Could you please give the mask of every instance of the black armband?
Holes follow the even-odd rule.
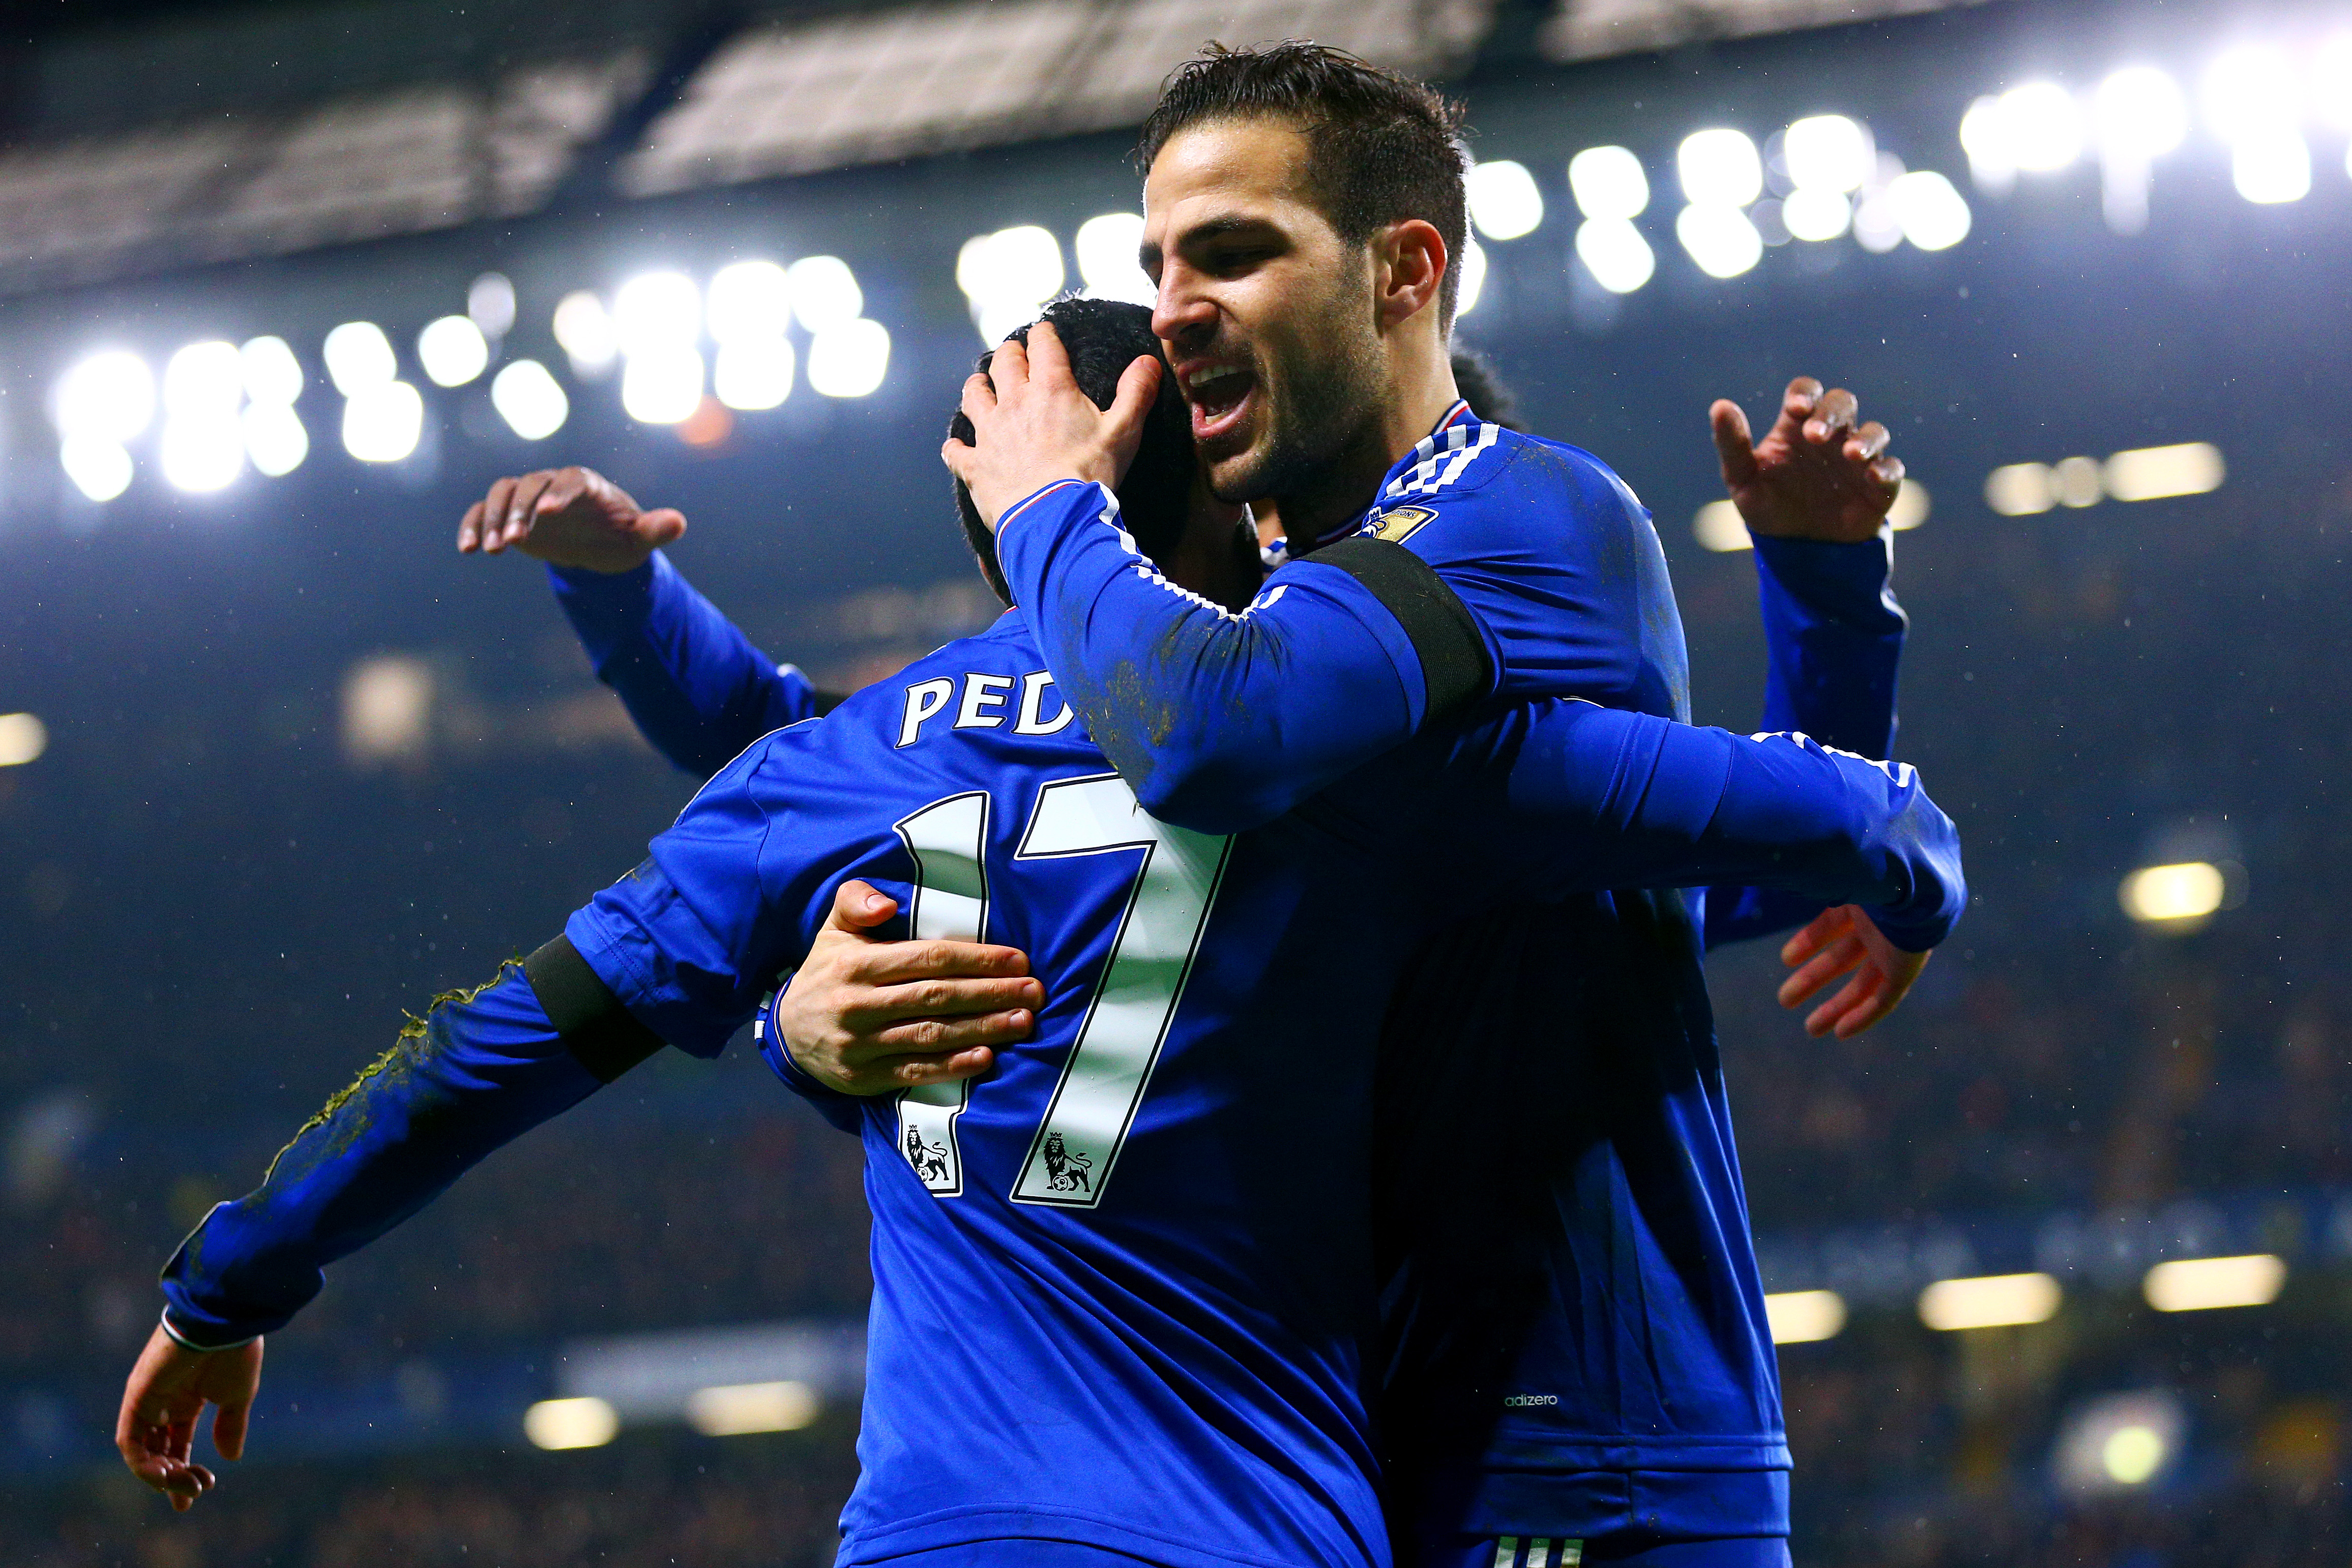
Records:
[[[522,965],[527,980],[567,1050],[600,1082],[609,1083],[650,1056],[664,1041],[632,1015],[564,936],[560,936],[525,958]]]
[[[1304,559],[1347,571],[1396,617],[1419,656],[1425,687],[1424,725],[1457,716],[1488,694],[1494,680],[1493,666],[1475,622],[1460,598],[1424,559],[1398,543],[1358,535],[1328,545]]]

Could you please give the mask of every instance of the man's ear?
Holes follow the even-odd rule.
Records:
[[[1379,325],[1385,330],[1400,325],[1427,309],[1436,309],[1445,270],[1451,263],[1444,237],[1433,225],[1423,219],[1408,219],[1383,228],[1373,239]]]

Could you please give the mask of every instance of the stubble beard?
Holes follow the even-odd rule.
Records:
[[[1338,462],[1379,419],[1381,363],[1377,338],[1360,318],[1360,300],[1351,293],[1346,298],[1333,298],[1304,322],[1297,339],[1299,348],[1279,370],[1264,354],[1257,355],[1257,371],[1268,423],[1265,436],[1252,449],[1206,467],[1210,491],[1221,503],[1244,505],[1271,497],[1293,497],[1314,506],[1341,476],[1334,472]]]

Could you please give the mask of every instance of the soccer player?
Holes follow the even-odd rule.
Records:
[[[1111,495],[1120,425],[1010,349],[967,392],[980,443],[942,452],[997,529],[999,558],[1059,685],[1150,811],[1201,831],[1236,831],[1274,818],[1429,727],[1541,695],[1675,716],[1687,712],[1684,646],[1661,553],[1636,499],[1597,458],[1479,422],[1455,397],[1445,350],[1465,212],[1456,115],[1430,89],[1314,45],[1207,53],[1176,73],[1145,128],[1145,266],[1159,286],[1155,321],[1216,496],[1277,503],[1293,560],[1242,614],[1174,592],[1123,546]],[[1700,965],[1701,936],[1784,917],[1759,901],[1626,895],[1522,905],[1457,932],[1454,962],[1419,967],[1398,1001],[1409,1052],[1442,1070],[1412,1081],[1414,1111],[1385,1161],[1390,1426],[1409,1449],[1396,1468],[1400,1528],[1429,1563],[1558,1559],[1750,1568],[1786,1563],[1788,1459],[1777,1382]],[[1926,961],[1858,909],[1820,915],[1790,942],[1790,1000],[1855,971],[1807,1025],[1845,1038],[1881,1019]],[[1499,1135],[1491,1089],[1534,1065],[1572,1116],[1545,1137]],[[1854,505],[1875,526],[1899,477],[1875,426],[1843,444],[1880,470]],[[1496,1180],[1528,1227],[1448,1224],[1465,1208],[1489,1215]]]
[[[772,1064],[866,1140],[877,1283],[860,1486],[845,1518],[845,1563],[1377,1563],[1386,1559],[1359,1364],[1372,1290],[1368,1213],[1371,1043],[1394,972],[1445,901],[1466,846],[1517,835],[1515,877],[1549,888],[1747,876],[1819,899],[1863,896],[1909,938],[1932,945],[1963,899],[1949,826],[1910,775],[1785,737],[1748,740],[1580,703],[1537,703],[1403,747],[1309,809],[1238,837],[1167,829],[1144,814],[1056,696],[1019,612],[849,699],[826,720],[788,727],[721,770],[638,869],[573,916],[563,936],[478,991],[445,1000],[289,1145],[257,1193],[215,1210],[166,1270],[167,1318],[128,1386],[119,1440],[131,1467],[184,1503],[210,1483],[188,1452],[204,1401],[249,1402],[258,1343],[318,1291],[320,1268],[411,1213],[493,1147],[576,1102],[665,1040],[714,1053],[805,948],[844,877],[901,888],[915,934],[1010,936],[1034,956],[1047,994],[1036,1036],[965,1096],[855,1101],[824,1093],[766,1040]],[[1129,492],[1127,516],[1143,546],[1196,591],[1242,602],[1258,577],[1235,513]]]

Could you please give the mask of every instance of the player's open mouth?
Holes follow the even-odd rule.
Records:
[[[1191,411],[1192,432],[1196,443],[1208,441],[1229,433],[1240,423],[1255,387],[1255,376],[1247,367],[1237,364],[1213,364],[1186,371],[1182,387]]]

